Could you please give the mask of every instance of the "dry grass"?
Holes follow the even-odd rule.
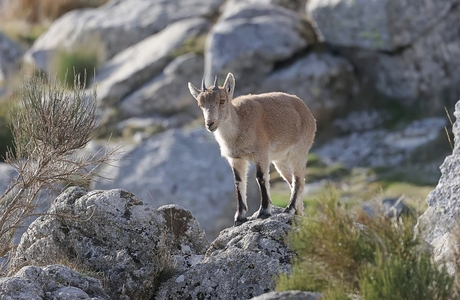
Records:
[[[93,176],[97,176],[98,165],[112,162],[120,148],[112,148],[103,153],[81,155],[77,150],[82,149],[92,138],[97,127],[96,116],[96,89],[90,97],[86,95],[84,86],[80,84],[77,77],[73,91],[67,90],[64,84],[54,77],[48,82],[44,76],[31,75],[26,77],[22,86],[20,99],[11,106],[11,117],[13,138],[15,148],[10,150],[5,161],[15,168],[17,175],[11,182],[4,194],[0,196],[0,258],[6,255],[15,248],[13,237],[26,219],[36,214],[36,207],[40,204],[36,197],[41,190],[53,190],[59,192],[63,182],[73,185],[85,185]]]

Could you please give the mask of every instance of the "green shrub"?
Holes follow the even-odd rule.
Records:
[[[69,50],[62,50],[57,54],[55,64],[55,69],[58,77],[62,82],[66,83],[68,87],[74,87],[75,75],[79,75],[84,80],[80,83],[87,86],[99,64],[99,59],[100,55],[97,50],[91,47],[87,49],[80,48]]]
[[[298,225],[298,229],[290,234],[290,245],[299,254],[289,275],[283,274],[279,276],[277,290],[291,290],[291,289],[322,292],[326,299],[347,299],[348,295],[357,295],[363,299],[451,299],[453,279],[447,272],[444,266],[432,262],[430,255],[423,246],[423,241],[413,236],[413,227],[416,223],[416,217],[410,216],[400,221],[390,220],[382,216],[371,218],[360,211],[351,211],[337,199],[337,193],[330,189],[319,198],[318,211],[314,217],[304,218]]]

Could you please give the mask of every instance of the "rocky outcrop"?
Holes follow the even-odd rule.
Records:
[[[68,300],[82,299],[103,300],[107,300],[111,299],[104,289],[100,280],[82,274],[62,265],[50,265],[45,267],[29,266],[22,268],[13,276],[0,278],[0,299],[28,300],[32,299],[39,300],[51,299]]]
[[[206,19],[200,18],[193,18],[177,22],[169,26],[157,34],[153,35],[139,43],[119,53],[113,58],[105,63],[99,70],[95,79],[97,83],[98,99],[102,107],[107,108],[118,105],[123,98],[156,76],[159,75],[172,59],[171,55],[173,51],[179,49],[187,39],[206,33],[208,31],[210,24]]]
[[[184,272],[180,272],[161,285],[157,295],[158,299],[248,299],[273,290],[275,286],[275,280],[279,272],[289,272],[294,253],[290,250],[286,243],[287,234],[291,229],[292,215],[281,213],[282,208],[274,208],[275,215],[265,220],[258,220],[253,216],[251,220],[238,227],[234,227],[223,230],[209,248],[204,259]]]
[[[181,262],[186,263],[190,260],[194,260],[196,255],[203,255],[208,246],[205,234],[191,214],[178,206],[163,207],[158,210],[146,205],[132,194],[124,190],[96,191],[89,192],[81,188],[69,188],[53,202],[48,214],[40,217],[34,221],[23,236],[11,263],[11,269],[17,269],[24,265],[44,265],[68,259],[73,260],[100,274],[107,279],[106,285],[110,295],[116,299],[147,299],[154,293],[160,277],[166,272],[173,270],[175,264],[174,255],[182,257]]]
[[[433,246],[434,252],[436,258],[442,258],[449,257],[453,248],[452,246],[458,247],[458,233],[453,233],[454,230],[458,231],[460,212],[460,195],[459,191],[460,183],[460,124],[459,120],[460,116],[460,102],[457,102],[456,109],[454,114],[457,119],[453,127],[453,131],[455,138],[455,145],[452,155],[448,156],[440,167],[441,173],[442,174],[436,187],[428,196],[426,200],[428,205],[428,209],[419,219],[418,228],[425,240]]]
[[[185,2],[178,0],[157,0],[153,1],[139,0],[126,1],[114,0],[96,9],[82,9],[71,11],[55,21],[45,34],[41,35],[26,55],[26,59],[40,69],[50,71],[52,59],[59,49],[73,49],[98,43],[100,48],[104,48],[106,58],[110,59],[118,53],[165,28],[172,23],[189,18],[214,15],[223,0],[194,0]]]
[[[111,181],[101,180],[94,184],[95,189],[110,189],[120,187],[131,191],[147,203],[157,207],[172,203],[178,204],[191,211],[212,241],[222,230],[233,225],[233,217],[236,205],[233,177],[231,170],[226,160],[221,157],[218,145],[213,136],[203,128],[194,130],[170,130],[160,135],[147,139],[123,156],[120,161],[109,167],[102,170],[103,174],[110,177]],[[250,176],[248,180],[248,203],[250,212],[257,210],[259,206],[259,191],[255,180],[250,177],[255,177],[254,172],[250,172]]]
[[[272,72],[262,83],[260,87],[255,90],[258,92],[264,92],[281,91],[299,96],[308,106],[317,120],[330,123],[332,113],[343,110],[356,93],[358,84],[353,72],[353,66],[345,59],[325,53],[313,53],[297,60],[288,66],[279,70]]]
[[[263,78],[269,74],[276,62],[283,61],[316,42],[316,35],[310,24],[298,14],[290,10],[278,6],[258,4],[247,5],[227,5],[224,12],[210,32],[205,46],[205,76],[209,83],[217,73],[222,81],[230,70],[240,83],[235,92],[241,94],[253,91]],[[272,47],[277,44],[281,47]]]

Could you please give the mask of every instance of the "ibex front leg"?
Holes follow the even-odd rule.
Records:
[[[248,209],[247,206],[247,198],[246,194],[247,180],[247,176],[248,162],[242,159],[229,159],[229,162],[232,168],[234,178],[236,197],[236,204],[237,209],[234,218],[234,225],[238,226],[247,221],[246,214]]]
[[[256,163],[256,178],[258,182],[260,190],[261,198],[261,202],[257,217],[263,219],[267,218],[271,216],[271,206],[272,204],[269,193],[269,162],[263,162],[261,163]]]

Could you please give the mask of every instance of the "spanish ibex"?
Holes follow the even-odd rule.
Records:
[[[264,218],[271,216],[271,200],[269,194],[269,166],[272,161],[280,174],[286,180],[291,189],[290,201],[284,212],[302,215],[303,211],[302,197],[308,152],[312,145],[316,130],[316,122],[309,109],[302,100],[296,96],[278,92],[241,96],[233,99],[235,80],[233,74],[229,73],[222,87],[218,86],[216,75],[213,88],[206,88],[204,78],[201,90],[189,82],[188,86],[191,94],[196,100],[204,115],[205,125],[208,131],[213,132],[221,150],[221,154],[227,159],[233,171],[237,201],[237,209],[234,219],[235,225],[240,225],[246,221],[247,204],[246,195],[246,181],[248,162],[254,162],[256,169],[256,177],[260,188],[261,202],[257,217]]]

